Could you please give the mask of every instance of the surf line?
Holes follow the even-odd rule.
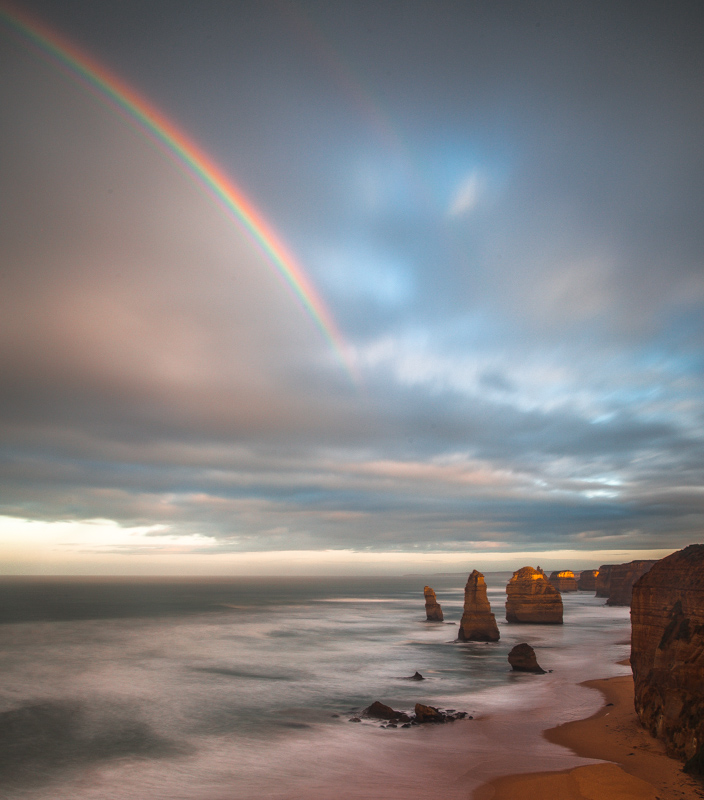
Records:
[[[127,118],[137,129],[165,147],[197,182],[201,183],[221,206],[242,225],[264,253],[286,285],[293,293],[329,345],[354,384],[359,387],[360,380],[349,354],[349,348],[324,302],[303,269],[253,203],[211,157],[207,154],[174,123],[148,100],[93,58],[43,23],[4,3],[0,8],[0,18],[11,28],[64,68],[73,78],[93,91],[110,106],[126,114]]]

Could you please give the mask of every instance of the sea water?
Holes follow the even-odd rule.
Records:
[[[128,800],[231,800],[393,796],[393,786],[405,797],[414,795],[406,764],[420,763],[433,734],[417,729],[382,729],[376,721],[350,722],[375,699],[410,712],[416,702],[465,711],[474,716],[494,715],[497,737],[518,719],[532,719],[536,727],[590,714],[600,702],[574,686],[579,680],[623,673],[614,663],[628,656],[628,609],[612,609],[585,592],[564,595],[564,626],[508,625],[504,619],[505,585],[511,573],[488,574],[489,598],[501,630],[501,641],[494,644],[456,642],[466,576],[361,578],[3,579],[0,584],[0,795],[8,800]],[[520,641],[530,641],[548,675],[541,677],[511,673],[506,653]],[[445,623],[425,622],[423,583],[431,582],[445,613]],[[498,747],[485,727],[475,743],[485,765]],[[424,681],[407,680],[418,670]]]

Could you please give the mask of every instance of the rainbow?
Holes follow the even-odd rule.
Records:
[[[349,349],[328,309],[302,268],[255,206],[216,163],[163,113],[121,79],[56,32],[24,12],[3,4],[0,8],[0,19],[65,68],[73,76],[93,90],[104,100],[126,114],[129,120],[173,155],[192,177],[202,184],[231,217],[240,223],[264,252],[284,282],[292,291],[329,344],[355,384],[359,381],[349,355]]]

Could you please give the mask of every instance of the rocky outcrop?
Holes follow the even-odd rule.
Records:
[[[384,704],[379,701],[375,701],[370,706],[363,710],[362,715],[369,718],[383,720],[401,722],[411,722],[411,717],[403,712],[397,711],[389,706]]]
[[[610,606],[630,606],[632,589],[634,583],[652,567],[657,562],[654,560],[639,560],[613,566],[610,573],[609,586],[609,592],[606,604]]]
[[[616,565],[608,564],[600,565],[598,572],[595,591],[597,597],[605,597],[603,598],[609,597],[611,572]]]
[[[468,718],[467,712],[459,712],[443,711],[437,708],[418,703],[415,703],[415,713],[414,722],[419,724],[430,723],[444,723],[450,721]],[[471,715],[469,718],[472,719]]]
[[[427,621],[435,621],[442,622],[444,618],[441,606],[437,601],[435,593],[431,587],[425,585],[424,590],[426,615]]]
[[[691,760],[691,765],[704,763],[704,544],[692,545],[657,562],[634,584],[631,607],[632,637],[631,662],[635,686],[635,707],[642,724],[655,736],[664,740],[670,754]]]
[[[457,711],[453,709],[442,710],[437,708],[419,703],[415,704],[414,714],[410,714],[395,710],[391,707],[376,700],[356,716],[350,718],[349,722],[360,723],[363,719],[383,721],[382,728],[395,728],[399,727],[408,728],[414,725],[429,723],[442,723],[464,719],[474,719],[467,712]],[[339,717],[335,713],[333,717]]]
[[[483,574],[475,570],[469,575],[465,590],[464,609],[460,624],[458,638],[463,641],[472,641],[491,642],[498,641],[500,637],[498,627],[487,597],[486,583]]]
[[[597,578],[599,574],[599,570],[583,570],[580,574],[578,581],[578,589],[582,591],[596,591],[596,586]]]
[[[548,579],[550,584],[560,592],[573,592],[578,590],[577,581],[573,572],[569,570],[553,571]]]
[[[540,667],[537,661],[533,648],[528,643],[522,643],[515,646],[508,655],[508,661],[514,671],[519,671],[540,674],[545,674],[545,670]]]
[[[562,624],[563,620],[563,607],[560,593],[547,581],[544,575],[531,567],[524,567],[515,572],[507,585],[506,618],[509,623],[529,623]]]

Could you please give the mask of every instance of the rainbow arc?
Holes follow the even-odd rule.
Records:
[[[4,3],[0,8],[0,18],[14,30],[68,70],[70,74],[97,92],[99,96],[122,111],[141,130],[166,148],[233,218],[242,225],[258,245],[324,337],[355,384],[359,382],[347,346],[331,314],[311,281],[299,263],[255,205],[215,161],[167,116],[138,92],[96,60],[43,23]]]

